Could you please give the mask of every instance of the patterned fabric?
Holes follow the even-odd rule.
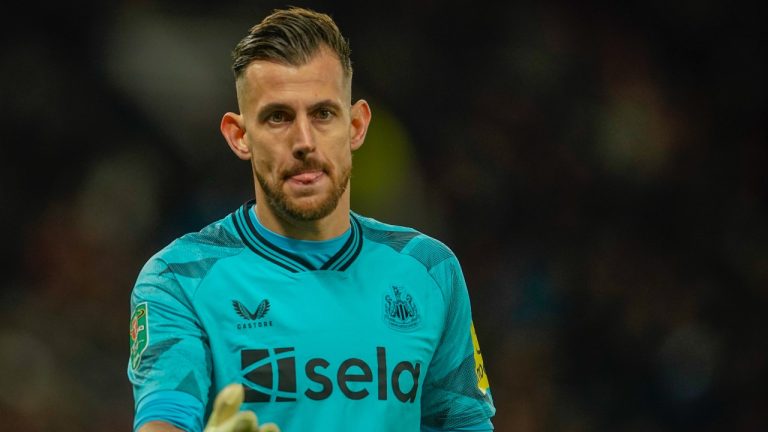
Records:
[[[132,294],[131,351],[128,372],[137,405],[152,393],[174,391],[192,395],[209,413],[214,395],[228,383],[241,382],[247,391],[244,408],[254,410],[262,422],[276,422],[285,432],[311,430],[320,423],[328,430],[418,431],[421,426],[443,429],[488,425],[495,411],[486,380],[478,379],[479,348],[473,345],[470,302],[460,265],[451,250],[440,242],[411,229],[387,225],[351,212],[351,232],[343,245],[322,264],[269,241],[256,230],[257,221],[250,201],[227,217],[194,234],[183,236],[152,257],[142,269]],[[200,421],[189,429],[201,430]]]

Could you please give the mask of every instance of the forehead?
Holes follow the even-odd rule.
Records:
[[[326,49],[322,49],[305,64],[297,66],[271,61],[257,60],[248,65],[242,76],[238,81],[238,98],[241,104],[241,111],[251,110],[270,103],[281,103],[289,105],[307,103],[323,99],[336,100],[341,104],[350,100],[349,80],[345,78],[342,66],[337,57]]]

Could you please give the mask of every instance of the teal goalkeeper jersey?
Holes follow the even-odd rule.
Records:
[[[276,422],[284,432],[323,430],[342,431],[419,431],[421,427],[443,430],[488,426],[495,411],[472,323],[470,301],[459,262],[447,246],[412,229],[384,224],[352,212],[347,240],[320,262],[309,253],[286,250],[259,233],[251,201],[223,219],[198,232],[181,237],[152,257],[142,269],[131,296],[131,354],[127,370],[138,408],[144,399],[168,391],[182,392],[201,402],[207,419],[216,393],[229,383],[243,383],[246,392],[243,408],[255,411],[261,422]]]

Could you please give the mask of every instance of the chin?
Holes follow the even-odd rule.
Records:
[[[321,198],[315,197],[309,197],[290,200],[283,207],[284,213],[292,219],[304,221],[313,221],[321,219],[332,213],[336,208],[339,202],[331,196],[326,195]]]

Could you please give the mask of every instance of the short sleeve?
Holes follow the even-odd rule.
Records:
[[[191,296],[180,284],[165,262],[155,257],[144,266],[132,291],[130,329],[130,357],[128,367],[128,376],[133,388],[135,406],[139,408],[141,400],[151,394],[161,391],[179,391],[189,394],[206,406],[211,377],[211,359],[208,341],[192,305]]]
[[[478,425],[487,425],[491,428],[490,418],[495,414],[495,410],[478,343],[474,333],[469,295],[461,268],[457,259],[453,256],[430,269],[430,273],[443,291],[446,304],[445,324],[441,338],[426,375],[422,397],[422,426],[438,429],[456,429]]]

